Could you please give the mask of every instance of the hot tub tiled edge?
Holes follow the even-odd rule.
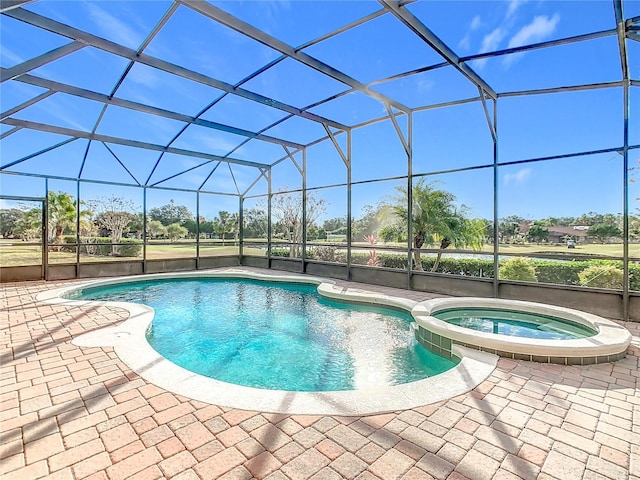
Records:
[[[450,356],[453,345],[459,345],[513,359],[569,365],[586,365],[612,362],[624,358],[632,337],[624,327],[614,322],[595,315],[567,308],[530,302],[499,299],[467,297],[433,299],[421,302],[411,310],[416,322],[415,338],[425,347],[442,355]],[[447,323],[432,316],[437,311],[457,307],[502,308],[554,316],[589,326],[597,330],[597,334],[588,338],[568,340],[544,340],[505,336],[471,330]]]

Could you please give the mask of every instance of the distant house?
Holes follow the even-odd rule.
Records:
[[[588,227],[578,226],[551,226],[547,228],[549,233],[548,238],[548,242],[553,243],[563,243],[570,239],[575,241],[577,243],[587,243],[587,235]]]
[[[587,237],[588,226],[547,226],[548,233],[547,242],[550,243],[566,243],[569,239],[573,240],[577,243],[588,243],[591,239]],[[528,233],[531,222],[523,221],[519,225],[519,230],[520,234],[526,237]]]

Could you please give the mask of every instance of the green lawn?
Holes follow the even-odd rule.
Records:
[[[526,244],[524,245],[500,245],[499,253],[532,256],[541,253],[557,253],[578,255],[583,254],[622,257],[623,244],[587,244],[577,245],[575,249],[569,249],[565,246],[544,244]],[[0,265],[5,266],[36,265],[41,264],[41,251],[39,245],[25,245],[5,239],[0,239]],[[175,243],[156,243],[147,245],[147,259],[193,258],[196,254],[196,247],[192,240],[182,240]],[[216,245],[217,241],[206,240],[206,244],[200,244],[200,257],[237,255],[240,247],[231,245],[223,246]],[[76,259],[75,253],[49,251],[48,256],[50,264],[75,263]],[[141,258],[142,257],[110,257],[81,255],[81,262],[127,261]],[[264,249],[244,247],[244,253],[248,255],[256,255],[263,256],[267,253]],[[640,244],[631,244],[629,253],[631,258],[640,260]],[[358,249],[367,249],[372,246],[364,242],[357,242],[352,245]],[[407,244],[390,243],[377,245],[404,248]],[[481,252],[493,253],[493,245],[486,244]],[[258,239],[248,239],[246,243],[250,243]],[[265,239],[259,239],[259,243],[263,243]]]
[[[19,242],[15,242],[11,245],[12,241],[0,238],[0,265],[4,267],[13,266],[40,265],[42,260],[41,245],[24,245]],[[172,243],[147,245],[147,259],[195,258],[196,252],[196,245],[187,241]],[[238,255],[240,247],[236,246],[200,245],[200,257],[216,256]],[[49,264],[76,263],[76,254],[72,252],[66,252],[48,251]],[[79,258],[81,262],[129,261],[142,259],[142,254],[138,257],[114,257],[83,255]],[[265,255],[266,251],[256,248],[245,248],[244,252],[248,255]]]

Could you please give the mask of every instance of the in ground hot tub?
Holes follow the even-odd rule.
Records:
[[[456,344],[497,354],[503,357],[533,361],[574,365],[583,365],[612,362],[624,357],[632,338],[630,333],[623,327],[599,316],[567,308],[530,302],[484,298],[461,297],[457,298],[441,298],[421,302],[413,308],[412,313],[416,321],[416,338],[426,347],[444,355]]]

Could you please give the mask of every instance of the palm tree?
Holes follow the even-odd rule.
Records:
[[[437,189],[431,184],[420,179],[413,185],[412,196],[412,206],[413,252],[415,269],[421,271],[422,267],[420,250],[425,243],[439,245],[439,251],[431,271],[436,271],[439,265],[443,251],[452,245],[458,248],[465,248],[469,247],[475,250],[481,248],[484,243],[485,221],[480,219],[466,219],[467,209],[464,205],[459,208],[455,206],[456,197],[449,192]],[[399,228],[406,228],[408,221],[407,195],[405,187],[398,187],[401,194],[393,206],[397,221],[394,226],[389,226],[381,231],[381,236],[385,237],[387,232],[397,235]]]
[[[77,208],[75,199],[68,193],[60,191],[57,193],[49,190],[48,195],[47,209],[48,215],[49,241],[55,244],[61,244],[63,241],[63,233],[66,228],[75,225]]]

